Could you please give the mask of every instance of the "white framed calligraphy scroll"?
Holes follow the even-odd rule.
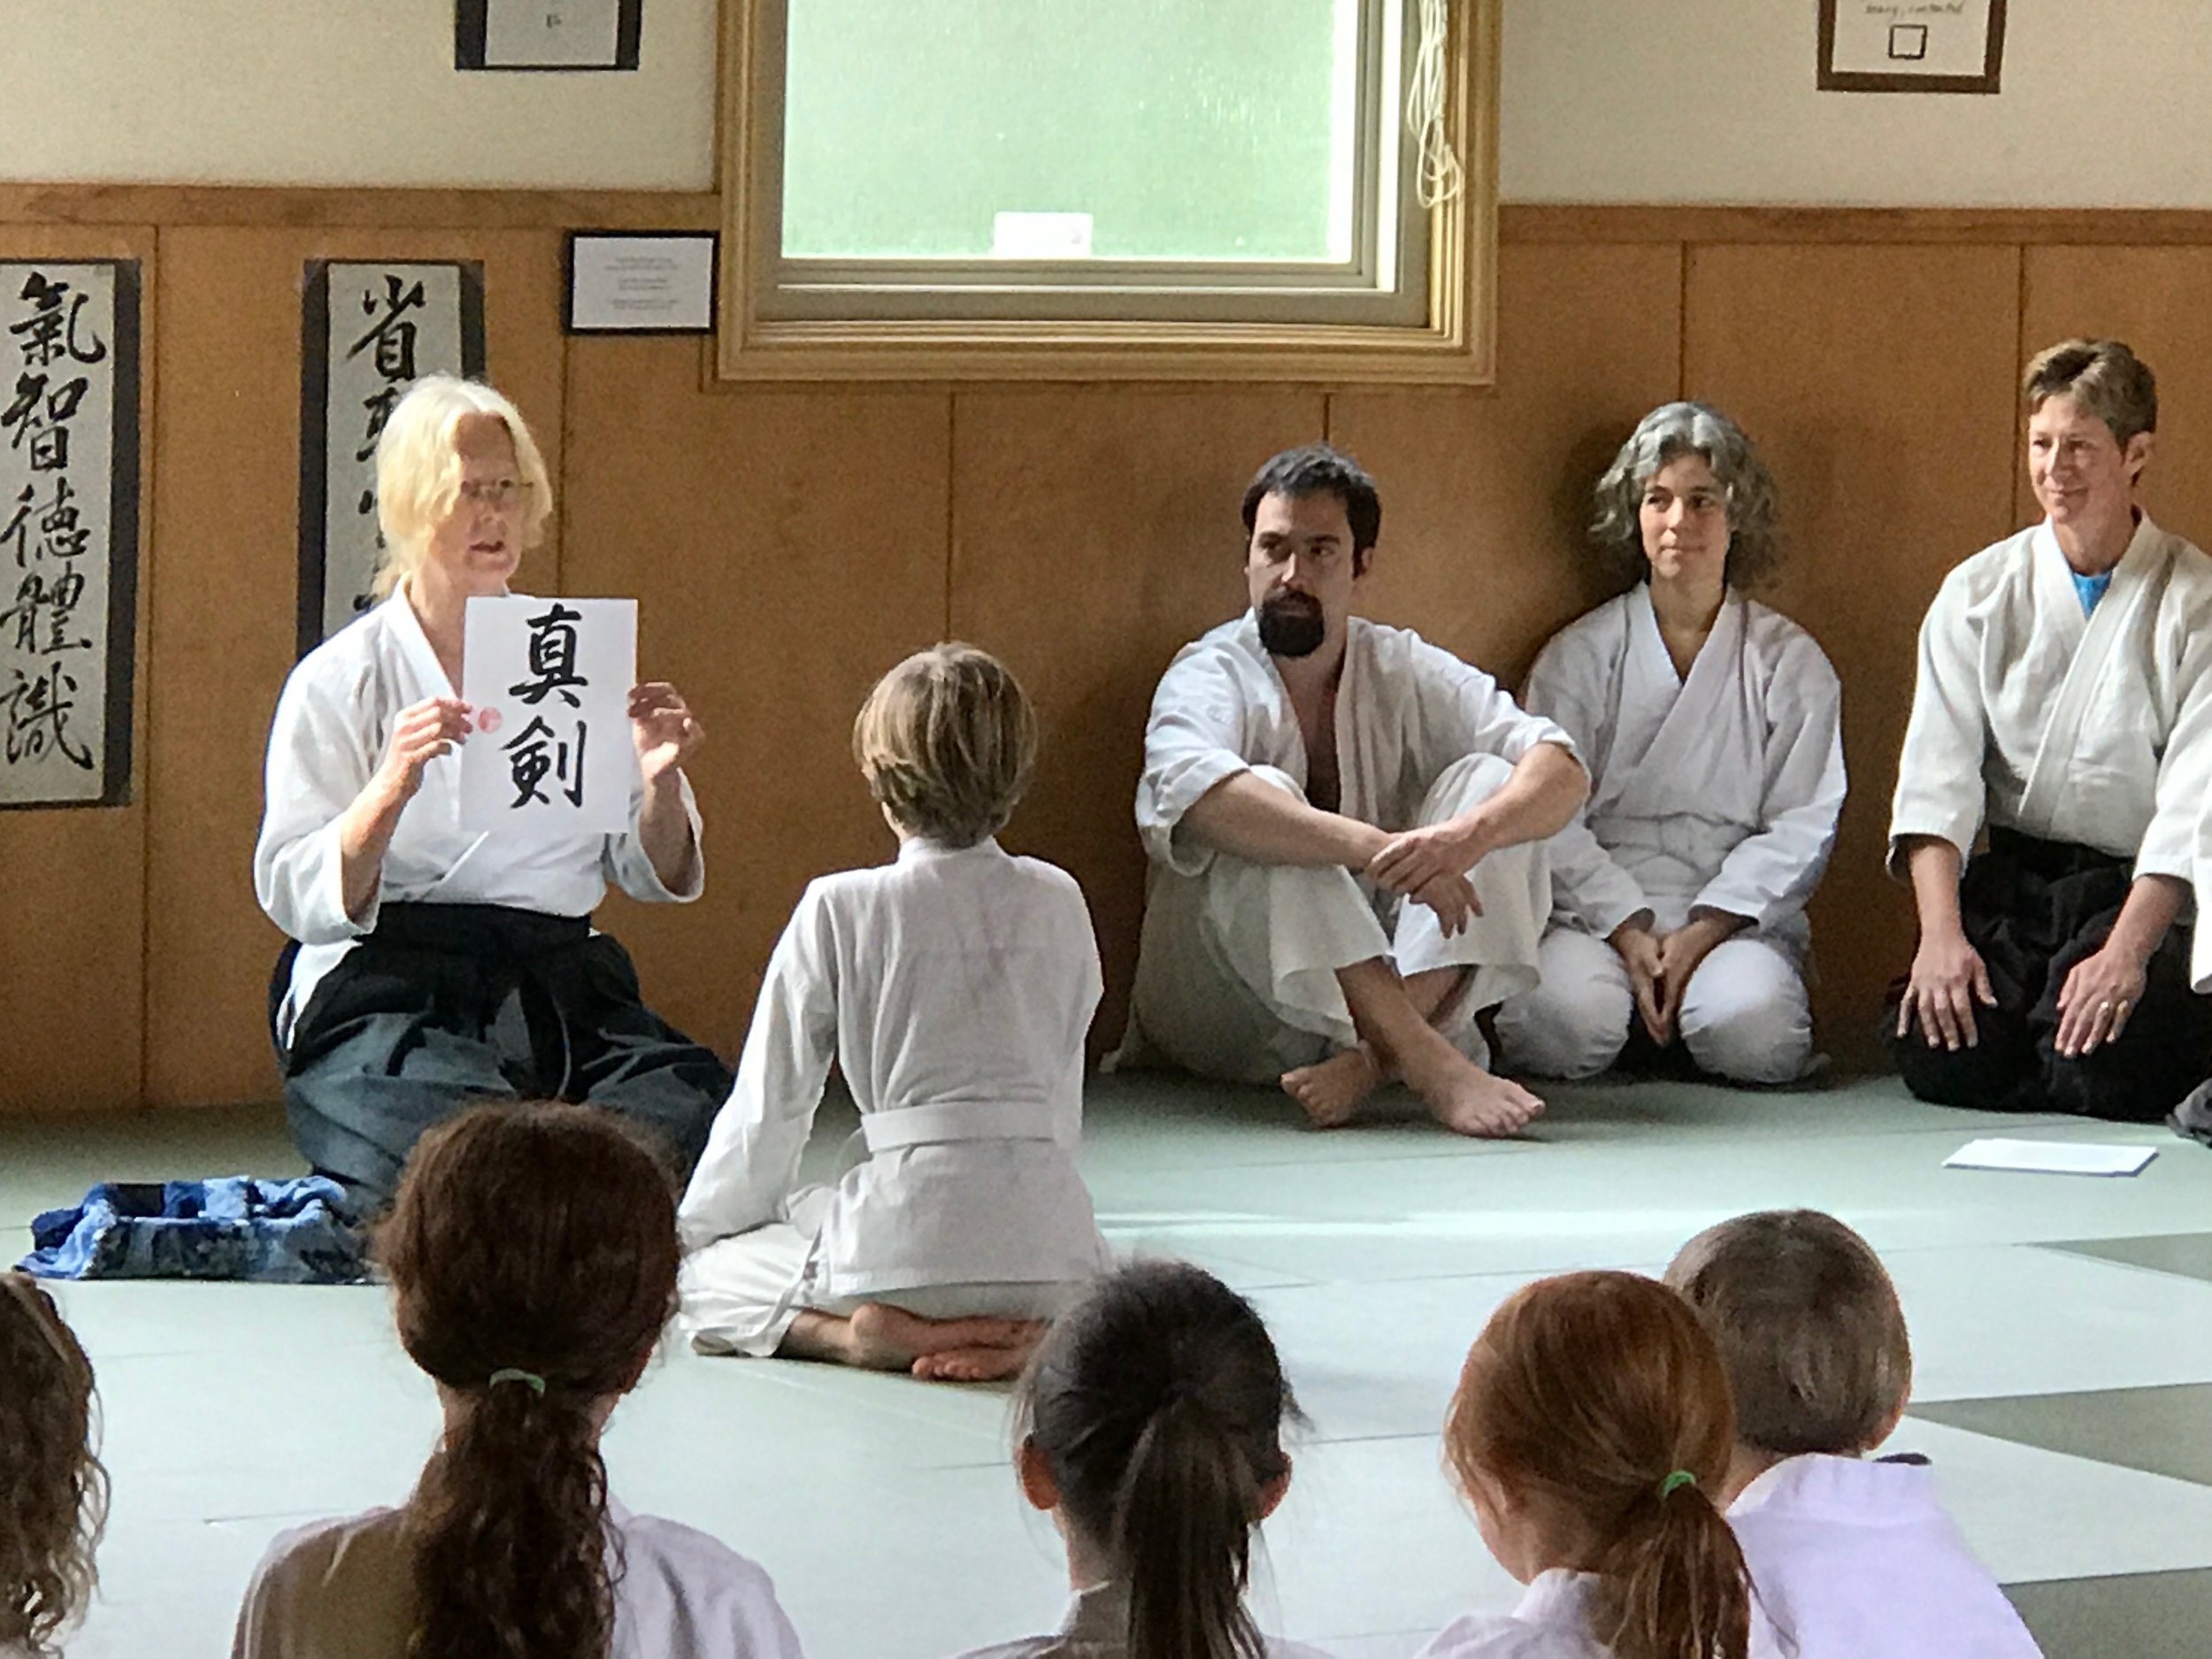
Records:
[[[465,612],[463,699],[470,705],[476,729],[461,745],[460,824],[465,833],[617,833],[628,827],[638,767],[626,704],[635,677],[637,604],[631,599],[552,599],[511,595],[469,597]]]
[[[432,372],[480,377],[485,359],[481,265],[475,262],[311,262],[308,265],[303,291],[298,650],[303,655],[366,610],[383,545],[376,515],[374,452],[385,419],[411,381]]]
[[[139,495],[139,266],[129,260],[0,260],[0,806],[114,805],[128,797]]]

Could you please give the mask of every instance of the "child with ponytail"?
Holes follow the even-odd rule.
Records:
[[[48,1294],[36,1281],[19,1272],[0,1271],[0,1654],[27,1659],[52,1659],[60,1652],[56,1638],[81,1615],[95,1582],[94,1548],[104,1526],[108,1493],[107,1475],[94,1449],[95,1399],[93,1371],[86,1354]]]
[[[252,1659],[626,1659],[679,1653],[703,1659],[799,1659],[800,1647],[764,1571],[703,1533],[667,1520],[630,1514],[609,1497],[599,1441],[609,1414],[640,1379],[675,1304],[679,1255],[672,1190],[660,1163],[614,1115],[580,1105],[501,1103],[476,1108],[432,1127],[415,1144],[377,1245],[394,1291],[399,1336],[409,1355],[438,1385],[444,1432],[405,1506],[311,1525],[276,1540],[242,1605],[233,1655]]]
[[[1747,1659],[1755,1610],[1744,1561],[1719,1505],[1735,1440],[1727,1379],[1713,1344],[1687,1305],[1660,1283],[1624,1272],[1578,1272],[1540,1281],[1520,1290],[1493,1316],[1471,1350],[1444,1428],[1446,1456],[1494,1557],[1528,1588],[1513,1616],[1462,1617],[1430,1641],[1422,1659]]]
[[[1016,1472],[1028,1502],[1052,1515],[1064,1541],[1074,1601],[1060,1632],[976,1652],[970,1659],[1323,1659],[1314,1650],[1262,1637],[1243,1602],[1255,1531],[1286,1493],[1291,1463],[1281,1445],[1282,1424],[1298,1412],[1268,1332],[1250,1304],[1198,1267],[1156,1260],[1127,1266],[1106,1278],[1051,1326],[1017,1390],[1023,1430]]]

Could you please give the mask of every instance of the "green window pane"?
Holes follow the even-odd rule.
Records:
[[[990,257],[1002,214],[1088,214],[1091,254],[1100,258],[1341,262],[1351,255],[1359,0],[788,0],[783,247],[787,257],[841,258]]]

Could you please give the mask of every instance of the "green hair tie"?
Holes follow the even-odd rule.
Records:
[[[1694,1488],[1697,1485],[1696,1478],[1692,1471],[1678,1469],[1669,1473],[1659,1485],[1658,1494],[1661,1501],[1664,1501],[1678,1489],[1686,1486]]]
[[[486,1386],[489,1389],[509,1381],[526,1385],[541,1399],[546,1392],[546,1382],[542,1376],[519,1369],[505,1368],[491,1372]]]

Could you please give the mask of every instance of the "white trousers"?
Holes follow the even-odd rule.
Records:
[[[1471,873],[1481,910],[1457,936],[1447,937],[1427,906],[1373,894],[1345,868],[1261,864],[1220,854],[1195,878],[1156,865],[1151,875],[1133,1002],[1131,1059],[1148,1048],[1199,1076],[1260,1084],[1358,1041],[1336,974],[1340,969],[1380,957],[1403,977],[1440,968],[1465,968],[1472,978],[1438,1028],[1480,1064],[1488,1056],[1474,1016],[1535,984],[1539,938],[1551,903],[1546,846],[1540,841],[1492,852]],[[1418,823],[1435,824],[1470,810],[1507,782],[1512,767],[1501,757],[1479,754],[1458,761],[1440,773],[1422,803]],[[1297,795],[1294,780],[1276,768],[1256,767],[1252,775]]]
[[[863,1295],[827,1296],[810,1293],[819,1228],[833,1187],[814,1186],[796,1192],[787,1208],[791,1220],[773,1222],[711,1243],[688,1255],[680,1265],[679,1327],[697,1353],[766,1357],[775,1354],[799,1314],[809,1310],[845,1316],[867,1302],[893,1305],[926,1319],[989,1317],[1050,1321],[1091,1288],[1089,1281],[923,1284]]]
[[[1680,1040],[1700,1069],[1729,1080],[1764,1084],[1791,1083],[1804,1075],[1812,1054],[1812,1029],[1806,988],[1797,965],[1786,953],[1762,939],[1740,935],[1719,943],[1700,964],[1684,993],[1677,1021]],[[1607,941],[1571,929],[1555,929],[1544,935],[1540,950],[1540,983],[1503,1004],[1494,1023],[1507,1066],[1517,1071],[1570,1079],[1591,1077],[1612,1066],[1626,1045],[1637,1013],[1626,964]]]

